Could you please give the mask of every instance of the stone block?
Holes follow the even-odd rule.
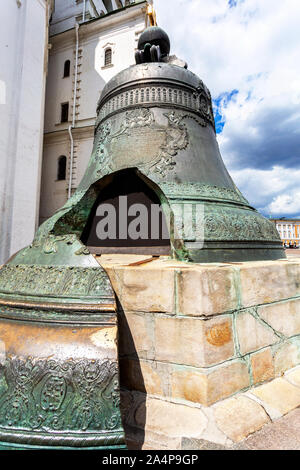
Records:
[[[135,412],[135,416],[136,426],[144,428],[146,432],[153,432],[171,438],[181,438],[184,436],[194,438],[200,437],[207,425],[207,418],[199,408],[189,406],[148,397],[147,396],[146,402],[141,404]]]
[[[199,370],[185,369],[179,369],[175,368],[174,372],[172,373],[171,382],[172,397],[181,399],[196,403],[207,405],[209,404],[208,389],[209,385],[209,377],[203,372]]]
[[[281,414],[285,414],[294,409],[300,406],[300,389],[293,385],[288,382],[282,378],[278,378],[268,383],[251,390],[251,393],[256,396],[260,399],[262,403],[266,403],[270,407],[274,409],[279,411]]]
[[[240,351],[242,355],[252,352],[280,341],[280,338],[274,334],[273,330],[257,320],[253,315],[246,311],[237,315],[236,324],[237,334],[239,343]]]
[[[158,433],[150,431],[142,427],[140,428],[124,425],[126,443],[129,450],[175,450],[180,449],[181,445],[181,437],[172,437]]]
[[[244,396],[239,396],[226,400],[215,406],[215,418],[218,428],[228,436],[233,442],[238,442],[244,439],[249,435],[260,429],[270,421],[264,409],[256,402]]]
[[[295,342],[295,344],[291,343],[286,343],[275,349],[273,353],[274,358],[275,376],[279,376],[283,374],[287,370],[292,368],[299,364],[300,360],[300,352],[299,348]]]
[[[168,381],[170,373],[168,364],[163,364],[150,361],[138,360],[126,358],[120,359],[120,364],[121,386],[125,387],[130,390],[138,391],[153,395],[160,396],[168,394]]]
[[[250,380],[247,365],[241,361],[233,361],[208,369],[186,369],[175,367],[171,379],[172,397],[182,399],[196,403],[200,403],[206,406],[208,406],[220,400],[228,397],[241,390],[245,389],[250,386]]]
[[[132,266],[112,266],[106,267],[106,269],[118,298],[122,306],[125,311],[151,312],[159,312],[174,313],[174,289],[175,279],[174,272],[175,268],[164,267],[162,262],[157,264],[148,263],[144,265]]]
[[[242,361],[233,361],[227,363],[223,365],[217,366],[213,372],[209,374],[208,401],[213,403],[224,398],[226,398],[239,391],[248,388],[250,385],[250,381],[248,369],[247,365]]]
[[[252,373],[254,385],[263,382],[268,381],[274,378],[275,374],[274,368],[273,359],[271,348],[268,348],[261,351],[252,354],[250,358],[251,362]]]
[[[119,352],[120,356],[138,355],[140,358],[153,359],[154,357],[154,323],[152,314],[142,314],[144,313],[137,314],[130,312],[120,313],[118,318],[119,324]]]
[[[262,306],[258,308],[258,313],[261,318],[265,321],[275,330],[288,337],[300,334],[300,298],[298,299],[276,303],[269,305]]]
[[[264,304],[300,296],[300,263],[292,263],[280,261],[272,261],[270,262],[261,262],[243,263],[240,267],[241,297],[241,302],[243,307],[247,307]]]
[[[235,281],[235,273],[234,268],[225,266],[221,267],[201,267],[192,265],[187,269],[177,270],[178,306],[179,313],[184,315],[199,316],[205,316],[218,314],[233,310],[238,308],[238,298],[237,285]]]
[[[231,315],[225,315],[207,320],[192,318],[168,317],[156,316],[155,321],[155,359],[159,361],[166,361],[171,363],[184,364],[197,367],[202,367],[220,363],[234,356],[234,346]]]
[[[300,367],[297,367],[299,368],[293,370],[289,372],[285,375],[286,380],[287,380],[294,385],[298,387],[300,387]]]
[[[205,415],[207,416],[208,420],[208,425],[205,430],[201,437],[201,439],[223,446],[231,445],[232,441],[219,429],[215,421],[214,410],[214,406],[209,406],[211,407],[203,407],[202,409]]]

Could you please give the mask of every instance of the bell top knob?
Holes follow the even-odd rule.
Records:
[[[166,32],[161,28],[157,26],[153,26],[146,29],[141,35],[138,42],[138,49],[135,56],[137,64],[141,63],[152,62],[159,62],[169,55],[170,49],[170,41],[168,36]]]

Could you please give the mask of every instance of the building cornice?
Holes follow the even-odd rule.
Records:
[[[292,218],[290,219],[270,218],[272,219],[268,219],[276,223],[283,223],[281,224],[290,223],[299,223],[300,225],[300,220],[299,218],[293,219]]]
[[[54,143],[60,143],[65,141],[66,139],[69,140],[69,136],[68,129],[63,129],[55,131],[44,133],[44,145],[46,145]],[[93,138],[94,136],[94,124],[82,127],[76,127],[72,129],[72,133],[74,138],[79,139]]]

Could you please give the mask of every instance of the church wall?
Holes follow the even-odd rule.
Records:
[[[68,49],[59,51],[53,56],[50,51],[49,60],[49,64],[47,80],[46,95],[45,126],[44,133],[57,131],[60,126],[60,113],[61,109],[60,107],[61,103],[68,102],[71,104],[72,92],[72,70],[74,66],[73,53],[72,47]],[[64,64],[66,60],[71,60],[70,68],[71,72],[69,77],[63,78]],[[62,126],[66,128],[66,125]]]
[[[40,224],[48,218],[57,210],[63,206],[67,200],[67,195],[69,182],[70,160],[70,141],[68,131],[62,131],[59,136],[45,136],[42,174],[40,215]],[[94,135],[93,137],[93,127],[89,127],[78,130],[74,132],[74,150],[73,163],[72,194],[79,183],[83,176],[86,168],[87,162],[92,152]],[[57,180],[58,166],[58,160],[60,156],[67,156],[66,179],[61,181]]]
[[[57,166],[58,158],[63,155],[67,156],[69,153],[69,141],[66,135],[62,139],[57,142],[51,143],[44,145],[42,176],[41,184],[42,192],[47,194],[47,198],[41,198],[41,205],[40,207],[41,213],[45,214],[45,219],[51,214],[53,213],[66,202],[67,198],[66,186],[67,180],[57,181]],[[42,223],[44,220],[40,220]]]

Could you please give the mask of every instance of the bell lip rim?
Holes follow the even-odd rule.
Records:
[[[65,447],[69,447],[75,449],[83,449],[94,447],[104,449],[108,446],[112,445],[115,449],[125,445],[125,436],[123,427],[121,426],[113,430],[74,430],[52,431],[47,433],[43,430],[34,431],[26,429],[2,427],[0,430],[0,444],[8,446],[21,447],[22,445],[35,447],[35,446],[58,449],[63,449]],[[82,440],[84,437],[84,445]],[[107,440],[111,441],[113,442],[107,442]]]
[[[73,311],[113,313],[117,312],[117,307],[116,302],[96,303],[69,303],[55,302],[43,301],[43,299],[36,296],[35,299],[37,300],[24,300],[15,296],[9,296],[5,297],[6,294],[2,293],[0,295],[0,307],[9,306],[7,307],[26,308],[30,309],[37,308],[44,310],[50,310],[57,309],[67,311]]]

